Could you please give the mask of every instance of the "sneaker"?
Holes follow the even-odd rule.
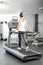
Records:
[[[21,50],[21,47],[16,48],[19,50]]]
[[[30,51],[29,50],[29,47],[27,45],[26,47],[26,52]]]

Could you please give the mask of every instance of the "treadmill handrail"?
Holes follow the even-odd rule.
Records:
[[[26,31],[22,31],[24,32],[20,34],[26,34],[28,36],[34,36],[38,34],[38,33]],[[18,34],[18,31],[13,31],[12,29],[11,33],[14,33]]]

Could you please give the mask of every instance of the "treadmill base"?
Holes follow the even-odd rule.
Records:
[[[30,49],[27,54],[26,50],[25,52],[25,49],[17,50],[16,46],[15,48],[9,48],[8,46],[4,45],[4,49],[8,52],[17,57],[23,61],[33,60],[34,59],[38,59],[42,58],[42,54],[33,50]]]

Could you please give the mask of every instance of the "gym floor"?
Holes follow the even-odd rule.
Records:
[[[43,65],[43,56],[42,54],[42,58],[39,60],[34,60],[26,62],[22,62],[22,61],[13,56],[8,53],[7,54],[3,48],[3,44],[4,44],[1,40],[0,42],[0,65]],[[34,50],[41,52],[43,54],[43,45],[39,46],[36,46],[38,47],[31,45],[33,44],[29,44],[29,47]]]

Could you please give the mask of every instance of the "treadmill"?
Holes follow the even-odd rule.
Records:
[[[7,43],[4,44],[4,47],[5,51],[6,51],[15,56],[23,61],[33,60],[34,59],[38,59],[42,58],[42,54],[39,52],[29,49],[29,51],[27,53],[26,50],[23,48],[20,50],[17,49],[18,45],[19,44],[14,43],[14,47],[10,47],[10,40],[11,34],[16,33],[14,34],[18,34],[18,32],[15,32],[11,29],[14,28],[15,25],[15,28],[18,23],[13,22],[9,22],[8,24],[9,30],[8,40]],[[23,33],[29,35],[27,36],[32,36],[34,38],[36,37],[34,36],[38,33],[32,32],[25,32]],[[13,25],[14,25],[14,26],[13,27]],[[31,42],[30,41],[30,43],[31,43]]]

